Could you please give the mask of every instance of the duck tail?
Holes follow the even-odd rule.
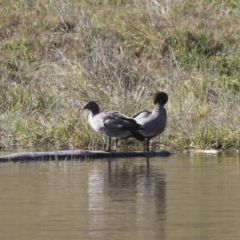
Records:
[[[134,130],[130,131],[131,135],[135,138],[140,141],[144,141],[145,139],[143,135],[138,131],[132,131]]]

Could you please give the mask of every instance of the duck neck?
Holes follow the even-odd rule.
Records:
[[[157,114],[161,112],[162,109],[164,109],[164,105],[158,103],[156,104],[155,105],[155,106],[152,112],[153,114]]]
[[[99,114],[100,110],[101,109],[97,108],[91,111],[93,117],[94,116],[96,115]]]

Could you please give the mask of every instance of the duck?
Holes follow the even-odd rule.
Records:
[[[117,150],[117,145],[118,139],[127,138],[130,136],[134,137],[140,141],[144,141],[145,137],[138,131],[145,129],[141,125],[136,122],[133,118],[119,112],[115,111],[100,111],[99,105],[94,101],[90,101],[84,106],[82,110],[89,110],[90,112],[88,116],[88,121],[92,128],[98,133],[104,135],[108,137],[108,145],[105,151],[112,152],[111,145],[111,138],[116,138],[115,150]]]
[[[146,142],[147,146],[146,151],[149,152],[149,147],[150,141],[152,138],[157,136],[162,133],[165,129],[167,122],[167,112],[164,106],[168,101],[168,95],[164,92],[159,92],[161,91],[157,92],[153,95],[153,97],[154,107],[152,111],[142,111],[133,116],[137,123],[141,125],[145,129],[138,131],[146,138]]]

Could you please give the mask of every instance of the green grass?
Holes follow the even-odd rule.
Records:
[[[23,0],[19,1],[5,0],[0,3],[0,88],[0,147],[5,148],[16,146],[47,146],[57,148],[101,148],[106,140],[94,132],[87,123],[86,116],[80,109],[90,100],[96,100],[102,109],[118,110],[126,114],[133,115],[140,110],[153,108],[152,93],[159,90],[169,93],[169,101],[166,105],[168,113],[168,126],[162,135],[154,139],[154,145],[157,149],[160,144],[177,149],[202,148],[234,148],[239,145],[240,131],[239,117],[240,83],[240,31],[238,20],[240,12],[239,1],[194,1],[100,0],[75,0],[43,1]],[[125,140],[121,142],[122,148],[144,149],[142,145],[134,140]]]

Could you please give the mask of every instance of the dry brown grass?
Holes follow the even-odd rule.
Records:
[[[155,139],[156,144],[160,143],[177,149],[190,148],[223,148],[236,147],[239,143],[239,134],[240,63],[239,41],[240,27],[237,21],[240,11],[236,1],[197,1],[193,5],[192,1],[172,1],[142,0],[120,1],[108,0],[76,1],[72,0],[48,1],[35,1],[29,0],[15,1],[5,0],[0,5],[0,71],[1,81],[0,108],[0,130],[2,147],[48,145],[58,148],[92,147],[104,144],[104,138],[96,134],[89,126],[80,109],[89,100],[96,100],[103,109],[119,110],[131,116],[139,110],[152,108],[151,93],[161,89],[169,94],[169,101],[166,106],[169,117],[167,128],[163,135]],[[141,148],[139,143],[129,139],[128,145]],[[122,147],[125,147],[126,141],[122,141]]]

